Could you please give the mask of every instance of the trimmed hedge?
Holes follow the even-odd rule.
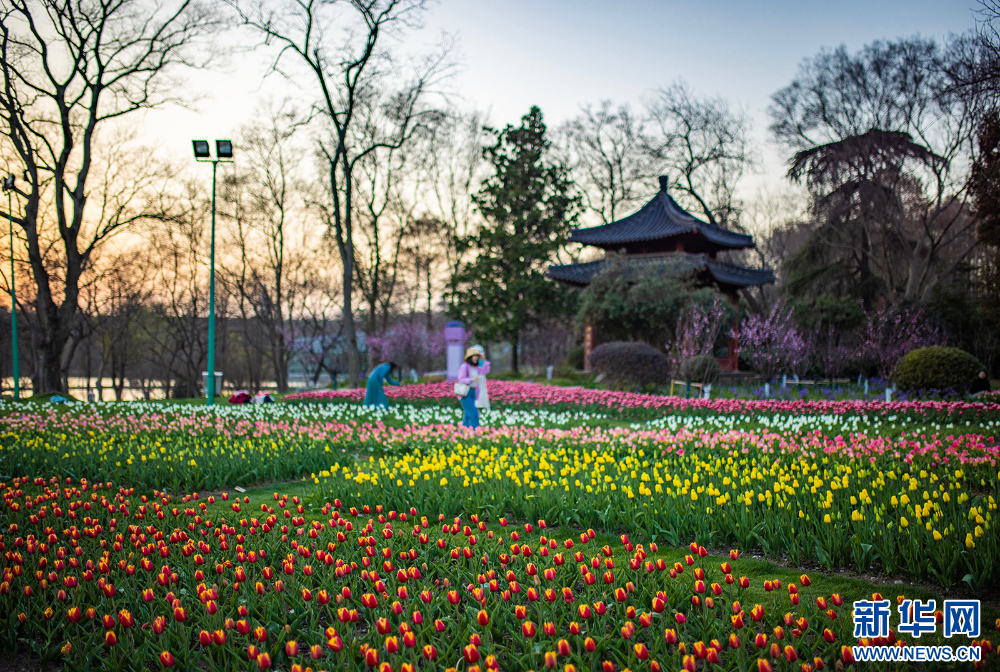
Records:
[[[896,362],[893,379],[901,389],[912,390],[926,390],[930,389],[964,391],[983,368],[978,359],[965,351],[955,348],[939,346],[933,346],[914,350],[905,355]]]
[[[666,356],[646,343],[635,342],[615,341],[599,345],[591,352],[590,361],[592,368],[604,374],[607,381],[613,385],[631,385],[644,386],[648,384],[662,384],[668,381],[670,376],[670,367]]]

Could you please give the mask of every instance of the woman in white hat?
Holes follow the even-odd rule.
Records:
[[[457,382],[469,386],[467,394],[460,398],[464,413],[462,422],[463,426],[474,428],[479,427],[479,412],[476,401],[481,381],[489,371],[489,363],[485,361],[480,351],[475,347],[470,347],[465,354],[465,359],[458,372]],[[480,368],[480,362],[485,364]]]
[[[478,367],[478,372],[480,377],[478,382],[476,400],[475,404],[480,413],[486,412],[490,412],[490,402],[486,382],[486,377],[490,372],[490,363],[486,358],[485,348],[481,345],[477,344],[472,346],[480,355],[480,361]]]

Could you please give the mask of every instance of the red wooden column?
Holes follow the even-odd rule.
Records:
[[[584,350],[584,370],[589,372],[591,369],[590,357],[595,345],[595,331],[593,326],[589,323],[585,326],[584,337],[584,342],[583,346]]]
[[[739,329],[738,322],[733,331],[733,335],[728,339],[727,350],[727,370],[735,372],[738,371],[738,363],[739,343],[738,343]],[[732,304],[738,308],[738,300],[736,292],[726,294]]]

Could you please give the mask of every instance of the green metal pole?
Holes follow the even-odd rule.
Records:
[[[11,191],[8,191],[8,210],[10,245],[11,265],[11,281],[10,285],[11,301],[12,355],[13,385],[13,393],[14,399],[19,399],[19,361],[18,338],[16,307],[16,299],[14,277],[14,250],[12,216],[12,196]]]
[[[213,161],[211,221],[210,268],[209,303],[208,342],[208,378],[206,391],[208,396],[207,405],[214,405],[214,399],[217,392],[215,385],[216,380],[215,373],[215,270],[214,266],[215,248],[216,172],[218,161]]]

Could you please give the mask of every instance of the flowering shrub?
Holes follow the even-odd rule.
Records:
[[[904,307],[892,307],[885,303],[878,308],[867,312],[865,326],[861,335],[856,357],[861,365],[868,369],[874,369],[880,377],[887,378],[892,374],[894,366],[905,354],[916,349],[939,344],[943,341],[942,336],[930,322],[921,310]]]
[[[713,356],[716,341],[723,332],[724,325],[729,322],[734,311],[727,301],[719,296],[714,296],[708,306],[693,302],[679,314],[673,338],[667,342],[666,347],[671,365],[671,370],[674,375],[690,379],[690,375],[684,369],[694,360]]]
[[[776,375],[787,374],[804,375],[810,364],[813,343],[799,332],[794,320],[792,309],[779,301],[766,315],[749,314],[744,317],[739,329],[740,356],[750,362],[753,368],[766,381],[771,381]]]
[[[418,367],[444,353],[445,344],[443,335],[439,329],[428,333],[424,325],[402,321],[384,334],[369,336],[366,340],[366,346],[372,353],[376,361],[394,361],[404,367]]]
[[[461,517],[379,505],[325,502],[308,523],[302,501],[285,495],[252,502],[248,496],[208,515],[214,498],[146,496],[100,484],[36,478],[3,483],[0,595],[0,641],[8,650],[21,641],[31,642],[46,661],[61,657],[68,669],[176,668],[181,669],[330,669],[405,672],[460,667],[467,671],[544,669],[620,671],[627,668],[653,672],[723,666],[733,670],[789,669],[791,663],[831,669],[852,663],[850,607],[839,594],[820,593],[806,574],[793,584],[767,579],[760,603],[751,605],[751,580],[740,573],[740,554],[734,549],[724,562],[708,560],[708,551],[696,542],[680,553],[665,554],[653,543],[635,543],[627,536],[602,546],[594,530],[549,530],[543,519],[514,530],[506,521],[469,514]],[[896,644],[894,631],[888,639],[860,644]],[[978,643],[988,654],[993,645],[985,640]]]

